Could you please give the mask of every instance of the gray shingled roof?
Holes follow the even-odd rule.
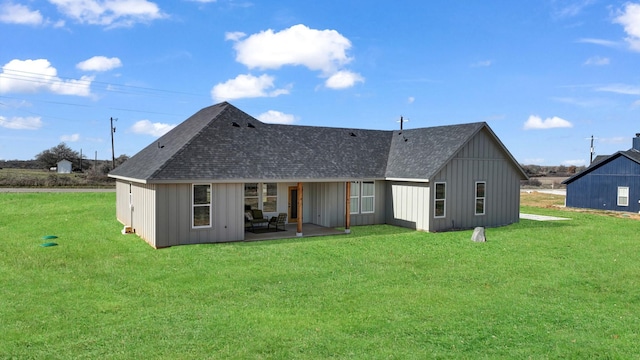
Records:
[[[474,135],[484,127],[488,127],[485,122],[398,131],[388,131],[267,124],[259,121],[230,104],[224,102],[203,109],[145,148],[110,173],[111,177],[147,182],[274,180],[329,180],[402,178],[411,179],[429,179]]]

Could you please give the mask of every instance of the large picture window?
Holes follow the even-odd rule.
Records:
[[[484,215],[485,213],[485,194],[486,182],[482,181],[483,182],[476,182],[475,187],[475,215]]]
[[[211,207],[212,203],[211,188],[211,184],[194,184],[192,190],[192,224],[193,228],[211,227]]]
[[[277,212],[277,183],[245,183],[244,189],[245,203],[245,207],[252,209],[259,209],[265,212]]]
[[[620,206],[629,206],[629,187],[618,187],[617,193],[617,205]]]
[[[375,181],[359,181],[357,182],[351,182],[350,204],[350,214],[358,214],[375,213]]]
[[[446,183],[441,182],[439,183],[435,183],[434,207],[434,217],[438,218],[446,216]]]

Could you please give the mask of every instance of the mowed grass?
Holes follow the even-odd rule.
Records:
[[[115,195],[111,193],[0,193],[0,358],[35,359],[207,359],[426,359],[601,358],[622,359],[637,358],[640,350],[640,220],[525,206],[524,212],[570,217],[571,221],[539,222],[524,220],[511,226],[487,229],[487,243],[470,242],[471,231],[425,233],[389,226],[354,227],[351,235],[258,242],[184,246],[155,250],[135,235],[121,235],[122,225],[115,220]],[[44,235],[58,235],[57,239],[43,240]],[[54,240],[59,246],[39,246]]]

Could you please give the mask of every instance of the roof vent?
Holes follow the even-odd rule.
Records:
[[[349,135],[352,137],[357,137],[357,136],[354,132],[350,132]]]
[[[236,122],[232,122],[232,126],[235,127],[240,127],[240,125]]]
[[[255,127],[252,123],[248,123],[247,126],[249,128],[255,128]]]

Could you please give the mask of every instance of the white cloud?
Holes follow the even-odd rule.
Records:
[[[537,129],[565,128],[573,127],[573,125],[568,121],[561,118],[557,117],[548,118],[543,121],[539,116],[531,115],[528,119],[524,124],[524,130]]]
[[[225,33],[225,40],[236,41],[238,41],[246,36],[247,35],[243,32],[229,32]]]
[[[640,86],[627,85],[623,84],[612,84],[597,88],[596,91],[610,92],[627,95],[640,95]]]
[[[173,129],[176,125],[172,125],[163,123],[153,123],[148,120],[140,120],[134,124],[131,128],[131,132],[138,134],[153,135],[151,136],[159,137],[165,134],[169,131]]]
[[[490,67],[493,63],[493,61],[491,60],[485,60],[483,61],[479,61],[475,63],[471,64],[471,67]]]
[[[84,71],[98,71],[96,72],[108,71],[122,66],[122,63],[120,59],[116,57],[108,58],[104,56],[95,56],[91,58],[81,62],[76,65],[77,68]]]
[[[584,159],[576,159],[574,160],[566,160],[562,161],[561,165],[570,166],[582,166],[587,164],[587,161]]]
[[[591,57],[585,61],[584,65],[593,65],[598,66],[609,65],[610,63],[610,59],[605,57],[595,56]]]
[[[90,76],[83,76],[77,80],[72,79],[68,80],[63,80],[57,77],[57,71],[46,59],[28,60],[22,60],[14,59],[2,67],[2,73],[0,73],[0,93],[8,93],[12,92],[23,93],[34,93],[42,91],[46,91],[61,95],[90,96],[90,87],[94,77]]]
[[[0,116],[0,127],[17,130],[36,130],[42,127],[42,122],[40,117],[14,117],[10,119]]]
[[[77,134],[66,135],[62,135],[60,138],[61,141],[66,142],[76,142],[80,140],[80,135],[76,133]]]
[[[289,89],[281,89],[269,90],[274,88],[274,77],[264,74],[258,77],[248,74],[246,75],[242,74],[233,79],[231,79],[223,83],[218,84],[213,87],[211,91],[212,98],[216,101],[223,101],[244,98],[267,97],[275,97],[280,95],[289,93]]]
[[[609,47],[618,47],[621,45],[617,42],[603,39],[587,38],[582,38],[577,41],[577,42],[582,43],[586,43],[604,46]]]
[[[38,25],[43,24],[44,20],[40,12],[36,10],[34,11],[30,10],[27,6],[20,4],[15,4],[11,2],[7,2],[9,3],[0,4],[0,22],[13,24],[28,25]]]
[[[411,96],[407,99],[407,103],[412,104],[415,102],[415,97]]]
[[[628,36],[625,39],[632,50],[640,52],[640,3],[626,3],[624,9],[618,13],[618,16],[614,20],[615,23],[621,24],[624,28],[624,30]]]
[[[144,0],[50,0],[48,1],[57,6],[58,10],[68,17],[73,19],[82,24],[100,25],[110,27],[125,27],[132,26],[137,23],[147,23],[153,20],[160,19],[167,17],[160,9],[157,4]]]
[[[234,48],[237,52],[236,60],[250,68],[271,69],[277,69],[285,65],[301,65],[313,70],[321,71],[326,74],[332,74],[352,60],[346,53],[351,46],[351,42],[335,30],[321,30],[311,29],[304,25],[298,24],[277,33],[270,29],[250,36],[244,40],[235,42]]]
[[[273,110],[270,110],[266,112],[259,115],[257,119],[265,123],[280,124],[293,124],[296,120],[294,115],[288,114]]]
[[[580,14],[584,8],[594,3],[594,0],[574,0],[570,1],[552,1],[553,9],[553,16],[557,18],[565,18],[574,17]]]
[[[359,74],[344,70],[339,71],[332,75],[326,80],[325,85],[327,88],[336,89],[341,89],[348,88],[354,86],[358,82],[364,82],[364,78]]]

